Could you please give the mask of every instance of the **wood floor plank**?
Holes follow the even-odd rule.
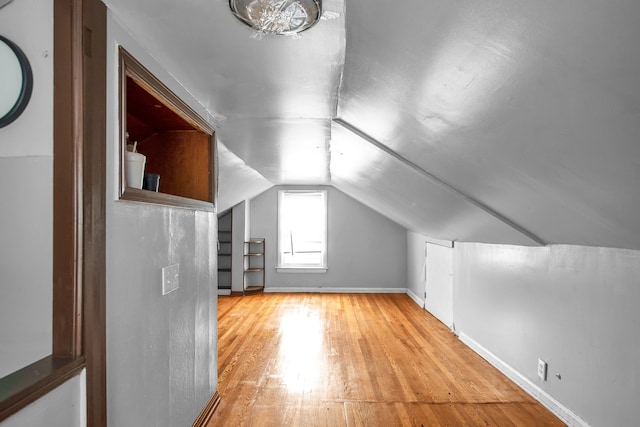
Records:
[[[218,297],[219,355],[219,390],[221,401],[208,426],[460,426],[506,426],[563,425],[558,419],[488,363],[459,341],[454,334],[405,295],[390,294],[266,294],[241,297]]]

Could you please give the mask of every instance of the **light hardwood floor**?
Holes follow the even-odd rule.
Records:
[[[221,401],[208,426],[528,426],[565,425],[546,409],[458,340],[450,330],[403,294],[263,294],[243,297],[219,297],[219,390]]]

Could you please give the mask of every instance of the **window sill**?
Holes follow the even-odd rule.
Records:
[[[35,401],[71,378],[79,374],[85,367],[85,357],[71,358],[54,358],[50,355],[0,379],[0,422],[17,412],[29,404]]]
[[[284,267],[280,266],[275,268],[278,273],[302,273],[306,274],[308,273],[319,274],[326,273],[328,269],[327,267]]]
[[[178,207],[195,210],[215,212],[215,207],[213,203],[179,196],[129,187],[127,187],[120,197],[120,200],[138,202],[174,207]]]

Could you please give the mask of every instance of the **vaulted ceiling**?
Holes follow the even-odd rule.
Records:
[[[551,1],[498,0],[445,2],[434,0],[324,0],[323,10],[335,13],[297,38],[277,36],[252,37],[252,31],[232,17],[226,0],[107,0],[111,13],[215,116],[220,147],[220,209],[225,209],[276,184],[330,184],[411,230],[441,239],[530,245],[561,243],[640,249],[640,24],[640,2],[633,0],[579,0]]]

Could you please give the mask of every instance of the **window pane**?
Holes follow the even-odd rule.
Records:
[[[326,267],[326,191],[307,192],[293,191],[280,191],[279,196],[279,266]]]

